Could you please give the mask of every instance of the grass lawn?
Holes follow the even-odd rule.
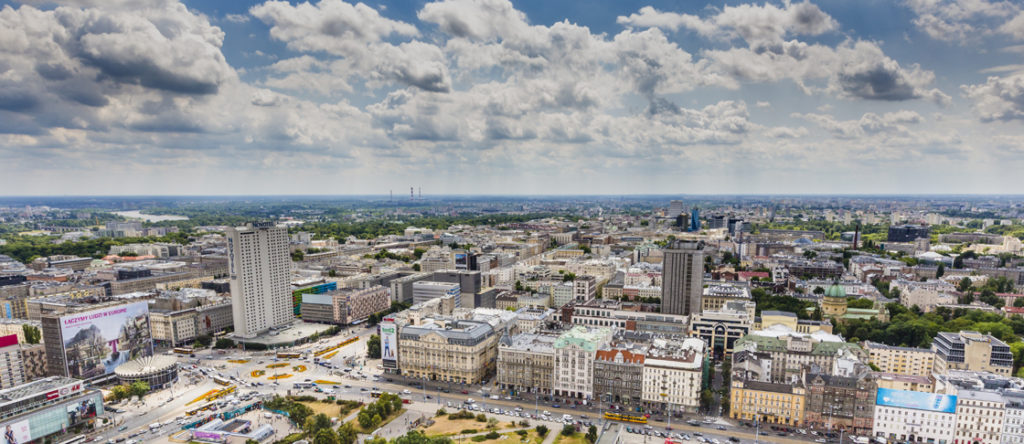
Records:
[[[588,444],[585,438],[585,434],[578,432],[571,436],[567,436],[563,435],[558,431],[553,430],[548,433],[557,433],[558,435],[555,440],[553,444]]]
[[[543,443],[544,439],[538,436],[535,430],[530,430],[528,434],[524,437],[521,436],[514,432],[509,432],[501,434],[498,439],[486,440],[482,441],[462,440],[467,443],[472,444],[539,444]]]
[[[379,428],[383,427],[406,412],[405,407],[396,412],[394,412],[386,418],[383,418],[382,422],[369,430],[363,429],[359,423],[358,419],[354,419],[350,422],[353,427],[357,432],[362,433],[368,434]]]
[[[438,417],[431,418],[436,422],[423,432],[429,436],[445,436],[458,435],[462,430],[471,429],[475,429],[480,432],[484,432],[488,431],[486,422],[480,422],[473,419],[463,419],[453,420],[446,416]],[[499,422],[497,430],[514,427],[513,423],[505,422]]]
[[[330,417],[339,417],[341,414],[341,407],[332,402],[312,402],[300,401],[299,403],[311,408],[316,415],[322,413]]]

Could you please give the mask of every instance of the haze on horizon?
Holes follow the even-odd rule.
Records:
[[[409,186],[422,187],[425,195],[961,195],[1014,193],[1024,159],[1024,4],[994,0],[691,3],[470,0],[344,2],[120,0],[0,1],[0,196],[210,195],[407,195]]]

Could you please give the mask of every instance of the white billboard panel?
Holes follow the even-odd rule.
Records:
[[[74,378],[87,379],[110,373],[119,365],[134,359],[152,355],[153,351],[148,305],[146,302],[138,302],[64,316],[60,318],[64,350],[69,376]]]

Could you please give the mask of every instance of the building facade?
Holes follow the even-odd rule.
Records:
[[[275,226],[268,222],[250,224],[244,227],[228,228],[226,232],[228,245],[230,286],[232,298],[233,322],[236,336],[251,338],[270,329],[288,324],[294,319],[290,282],[290,270],[291,262],[287,229]]]
[[[804,387],[799,384],[780,384],[738,379],[732,381],[729,418],[747,421],[794,426],[800,426],[804,417],[806,396]]]
[[[917,348],[892,346],[868,341],[861,341],[861,346],[868,353],[869,363],[874,364],[880,372],[907,375],[928,376],[933,372],[935,354],[935,350]]]
[[[553,345],[555,358],[554,365],[553,389],[555,395],[570,398],[585,400],[593,399],[594,360],[598,349],[611,341],[612,330],[606,327],[594,328],[589,328],[581,326],[575,326],[568,331],[559,336]]]
[[[876,397],[873,427],[873,436],[893,442],[919,442],[939,444],[953,444],[954,432],[956,425],[956,396],[880,389]]]
[[[681,412],[695,413],[700,406],[700,393],[703,387],[703,373],[705,362],[704,341],[694,338],[688,338],[681,341],[668,341],[656,338],[646,353],[643,370],[643,380],[642,399],[649,405],[658,406],[660,410],[671,415]]]
[[[703,289],[704,263],[704,242],[687,242],[677,241],[664,251],[662,286],[662,312],[670,314],[689,315],[700,312]]]
[[[954,444],[960,443],[981,444],[1000,444],[1003,428],[1005,404],[1003,396],[998,393],[968,390],[960,390],[957,394],[956,417],[956,424],[954,432]]]
[[[944,374],[949,370],[989,371],[998,375],[1008,376],[1012,373],[1013,357],[1008,345],[993,336],[972,331],[962,331],[958,333],[948,332],[938,332],[932,343],[932,349],[935,353],[934,369],[935,373]]]
[[[347,325],[367,319],[373,314],[387,311],[392,304],[388,288],[378,285],[356,290],[341,290],[331,293],[333,300],[333,315],[336,322],[343,325]]]
[[[487,375],[494,372],[497,358],[498,335],[489,323],[463,320],[430,320],[418,325],[403,326],[399,331],[398,363],[401,373],[412,378],[467,384],[477,384],[487,379]]]
[[[629,408],[639,405],[642,401],[643,384],[645,357],[642,350],[613,345],[597,350],[595,355],[594,370],[594,392],[596,397],[604,402]]]
[[[807,375],[806,380],[807,403],[805,417],[805,426],[818,429],[837,431],[842,430],[848,434],[863,435],[870,435],[872,431],[877,388],[870,375],[865,374],[860,377],[844,377],[818,373]]]
[[[498,354],[496,382],[499,388],[506,391],[511,395],[525,396],[525,394],[531,394],[543,396],[550,395],[553,385],[554,363],[554,343],[557,339],[557,335],[524,333],[512,336],[504,336],[498,346]]]

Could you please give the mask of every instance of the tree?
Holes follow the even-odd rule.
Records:
[[[210,335],[203,334],[197,336],[195,340],[195,344],[199,345],[201,347],[208,347],[212,343],[213,339]]]
[[[371,359],[381,359],[381,340],[379,335],[373,334],[367,341],[367,357]]]
[[[328,427],[320,430],[315,434],[312,443],[315,444],[339,444],[339,440],[337,434],[333,430]]]
[[[537,425],[535,429],[539,437],[544,437],[548,434],[549,430],[547,426],[543,425]]]
[[[418,263],[416,263],[412,265],[412,269],[417,272],[421,271],[421,265]]]
[[[813,294],[820,295],[824,294],[825,293],[825,289],[820,286],[816,286],[813,290]]]
[[[497,427],[498,426],[498,422],[497,418],[491,417],[487,419],[487,428],[493,429]]]
[[[30,324],[23,324],[23,329],[25,340],[28,344],[39,344],[41,337],[41,333],[38,327]]]
[[[565,436],[571,436],[575,434],[576,432],[575,427],[571,424],[567,424],[563,426],[563,427],[561,434]]]
[[[113,397],[117,400],[121,400],[130,397],[129,392],[129,387],[126,385],[116,385],[111,390]]]
[[[226,338],[218,338],[214,346],[215,349],[225,349],[234,347],[236,344],[232,339]]]
[[[1013,305],[1015,307],[1024,307],[1024,298],[1021,298],[1019,297],[1014,300]]]
[[[300,262],[304,259],[305,253],[301,250],[298,250],[291,252],[291,259],[296,262]]]
[[[358,440],[358,435],[356,431],[350,423],[344,423],[337,429],[337,435],[339,444],[353,444]]]
[[[331,429],[331,419],[322,413],[311,416],[307,417],[304,423],[303,428],[306,432],[308,436],[316,436],[318,432],[324,429]]]
[[[137,396],[140,398],[144,396],[150,391],[150,387],[148,383],[144,381],[136,381],[131,383],[128,390],[130,396]]]
[[[963,277],[960,281],[957,286],[957,289],[962,292],[964,292],[971,288],[972,284],[971,278],[967,277]]]
[[[944,264],[940,262],[937,268],[935,278],[937,279],[942,277],[945,273],[945,268]]]
[[[314,413],[311,408],[305,405],[295,402],[297,403],[291,403],[287,410],[289,418],[297,424],[306,424],[306,418],[310,416]]]
[[[591,425],[586,433],[585,438],[588,442],[593,443],[597,442],[598,434],[597,428],[595,425]]]
[[[709,389],[704,389],[700,395],[700,405],[702,410],[707,411],[709,410],[713,402],[713,392]]]

